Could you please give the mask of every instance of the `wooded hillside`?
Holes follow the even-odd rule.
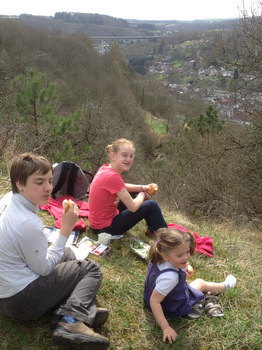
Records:
[[[154,77],[147,75],[141,76],[131,68],[118,42],[114,42],[107,54],[99,55],[89,37],[83,33],[64,35],[51,35],[43,30],[26,26],[15,19],[0,19],[0,157],[2,173],[8,173],[8,167],[13,155],[23,151],[33,151],[44,155],[54,162],[69,159],[76,162],[84,168],[95,172],[106,159],[104,148],[116,138],[123,137],[133,140],[137,148],[135,163],[127,180],[141,183],[158,182],[160,189],[157,200],[168,209],[181,211],[196,217],[243,219],[251,220],[259,227],[261,223],[261,137],[260,111],[253,112],[250,127],[223,123],[216,109],[192,97],[171,96],[166,88]],[[207,44],[211,45],[215,53],[208,58],[217,59],[230,56],[217,55],[219,48],[227,49],[228,39],[221,37],[218,48],[209,37]],[[241,35],[250,44],[250,37],[244,37],[241,31],[243,24],[239,23],[238,35],[230,37],[231,43]],[[256,51],[252,51],[248,46],[242,46],[243,50],[257,56],[261,48],[257,43]],[[254,76],[259,76],[259,66],[250,65],[249,70]],[[259,38],[261,28],[257,23],[256,31]],[[234,88],[244,87],[240,84],[233,84]],[[254,23],[250,22],[250,29],[254,28]],[[237,62],[231,62],[231,67]],[[177,38],[173,32],[172,37]]]

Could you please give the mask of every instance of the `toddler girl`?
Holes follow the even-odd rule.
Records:
[[[146,305],[151,308],[153,314],[156,320],[163,332],[163,341],[168,340],[170,344],[178,337],[177,333],[169,325],[166,316],[176,317],[183,316],[187,316],[190,318],[197,318],[201,316],[202,312],[202,301],[207,293],[217,294],[235,286],[236,280],[234,276],[229,275],[224,282],[218,283],[208,282],[201,279],[197,279],[189,284],[186,280],[187,274],[186,270],[190,256],[194,254],[196,243],[194,234],[188,231],[184,232],[177,229],[168,227],[157,230],[157,241],[152,244],[149,253],[149,264],[144,289],[144,300]],[[216,296],[207,296],[203,303],[203,307],[209,316],[223,316],[222,311]]]

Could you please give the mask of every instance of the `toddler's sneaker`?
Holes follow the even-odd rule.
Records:
[[[226,290],[230,289],[235,287],[236,283],[236,279],[233,275],[229,275],[225,278],[227,279],[223,282],[225,285]]]

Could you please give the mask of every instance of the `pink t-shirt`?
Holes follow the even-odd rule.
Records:
[[[122,176],[106,164],[101,167],[98,171],[93,180],[91,184],[89,195],[89,215],[88,219],[90,224],[93,229],[100,229],[111,225],[113,219],[119,212],[117,207],[119,200],[117,193],[125,189],[125,184]]]

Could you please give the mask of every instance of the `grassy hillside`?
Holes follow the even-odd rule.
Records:
[[[14,101],[16,93],[25,92],[17,79],[22,74],[26,80],[27,68],[32,68],[46,76],[45,89],[54,81],[59,96],[55,105],[55,113],[61,122],[65,116],[71,124],[63,135],[63,140],[71,141],[73,155],[69,158],[86,169],[95,171],[105,160],[104,147],[118,137],[132,139],[136,146],[136,164],[130,175],[129,182],[135,181],[156,182],[160,185],[160,192],[156,198],[161,205],[165,204],[164,212],[168,223],[174,222],[193,230],[200,236],[210,236],[214,243],[214,258],[197,255],[192,258],[196,278],[200,277],[213,281],[223,280],[227,274],[232,273],[238,278],[237,288],[219,297],[226,317],[220,320],[209,319],[205,316],[196,322],[183,319],[169,320],[180,336],[173,346],[162,344],[162,335],[151,314],[143,305],[143,287],[147,264],[130,250],[129,238],[134,235],[147,243],[152,241],[144,236],[144,227],[143,223],[130,230],[121,241],[113,241],[111,253],[101,260],[91,257],[100,262],[104,275],[104,281],[98,295],[98,304],[110,309],[110,319],[101,330],[110,340],[110,349],[197,349],[261,349],[261,229],[257,232],[244,224],[246,220],[252,220],[256,226],[261,225],[261,127],[259,105],[256,128],[230,124],[229,130],[214,132],[211,127],[203,137],[191,127],[190,132],[184,130],[184,122],[205,113],[202,104],[190,98],[174,98],[151,78],[138,76],[128,64],[118,43],[114,42],[107,55],[99,56],[87,35],[50,36],[41,31],[22,25],[18,21],[0,20],[1,49],[0,97],[0,196],[9,190],[8,178],[3,177],[14,154],[24,151],[36,150],[55,162],[67,159],[66,147],[54,146],[45,147],[48,134],[54,142],[57,129],[46,129],[54,124],[43,122],[40,130],[43,137],[33,144],[31,121],[26,121]],[[24,323],[7,319],[0,314],[0,350],[43,350],[52,348],[51,312],[37,321]],[[170,44],[175,45],[185,41],[182,33],[169,37]],[[44,212],[39,212],[45,224],[54,225],[54,219]],[[165,48],[152,41],[149,48],[158,52]],[[71,114],[80,110],[81,114],[76,124],[72,123]],[[169,132],[168,143],[161,142],[160,136]],[[220,219],[220,224],[211,222],[209,218]],[[133,55],[141,50],[132,45]],[[87,222],[87,231],[82,233],[92,237]],[[59,156],[52,154],[57,150],[62,152]],[[196,219],[187,219],[185,212]],[[207,118],[201,118],[203,128]],[[260,57],[254,54],[254,63]],[[149,114],[158,118],[146,118]],[[258,70],[256,76],[262,76]]]
[[[104,277],[102,285],[97,298],[98,304],[111,310],[108,322],[102,327],[101,332],[110,339],[110,350],[117,350],[187,349],[194,350],[250,349],[255,350],[261,349],[262,337],[261,304],[262,290],[261,279],[262,269],[261,248],[262,244],[261,235],[248,227],[238,227],[232,222],[226,222],[220,225],[215,225],[209,222],[192,222],[180,213],[163,211],[168,223],[176,223],[194,231],[200,236],[210,236],[214,244],[214,258],[209,258],[203,255],[197,254],[190,259],[194,269],[194,278],[202,277],[207,280],[216,281],[224,280],[225,276],[230,273],[234,274],[238,280],[236,288],[219,297],[224,311],[225,317],[221,319],[211,319],[204,315],[201,319],[194,321],[182,318],[169,320],[179,336],[174,345],[163,344],[162,333],[156,323],[150,311],[144,307],[143,298],[143,286],[147,267],[147,263],[130,250],[130,237],[135,236],[148,243],[153,241],[144,235],[145,224],[141,223],[131,230],[120,240],[111,242],[111,252],[102,259],[93,256],[89,256],[100,263]],[[52,312],[38,320],[30,322],[22,322],[8,319],[0,314],[0,350],[34,350],[61,349],[58,347],[53,348],[51,339],[52,333],[51,323],[52,319]],[[9,182],[7,178],[0,176],[0,196],[9,190]],[[46,225],[54,225],[54,219],[46,212],[40,212],[40,215]],[[90,232],[87,221],[87,230],[82,234],[95,238]]]

